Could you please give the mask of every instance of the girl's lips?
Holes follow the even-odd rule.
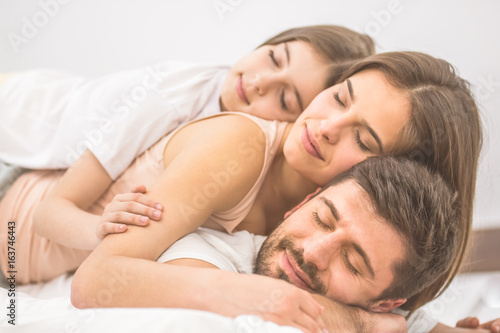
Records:
[[[312,288],[311,288],[307,278],[306,278],[304,273],[302,273],[293,260],[291,260],[286,251],[284,252],[282,258],[282,263],[283,269],[286,274],[292,283],[304,290],[312,291]]]
[[[246,104],[250,104],[246,96],[245,91],[242,80],[242,76],[240,75],[236,83],[236,90],[237,94],[241,100],[243,100]]]
[[[324,159],[321,154],[320,151],[318,143],[315,139],[313,133],[305,126],[301,136],[301,141],[306,151],[313,156],[319,159],[324,160]]]

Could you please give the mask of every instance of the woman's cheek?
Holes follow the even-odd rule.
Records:
[[[344,160],[342,171],[341,169],[339,173],[346,171],[352,167],[353,166],[361,162],[367,158],[368,157],[362,154],[353,153],[349,153]]]

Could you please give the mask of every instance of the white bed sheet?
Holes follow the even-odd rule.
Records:
[[[7,290],[0,287],[0,308],[4,310],[0,311],[0,332],[24,332],[28,333],[37,332],[107,333],[112,332],[170,332],[212,332],[223,333],[227,332],[250,333],[300,333],[300,331],[291,327],[280,326],[270,322],[266,322],[256,316],[240,316],[234,319],[209,312],[183,309],[135,308],[119,308],[78,310],[71,305],[69,298],[71,275],[64,275],[45,283],[16,287],[16,326],[8,324],[7,307],[10,301]]]
[[[91,332],[95,333],[108,332],[231,332],[245,333],[247,332],[296,333],[300,331],[290,327],[279,326],[270,322],[265,322],[255,316],[241,316],[234,319],[203,311],[179,309],[99,309],[77,310],[69,302],[70,287],[72,275],[66,274],[45,283],[16,287],[16,327],[9,325],[6,308],[10,299],[5,289],[0,289],[0,328],[0,332]],[[439,298],[425,306],[424,310],[444,324],[454,326],[457,320],[471,315],[476,316],[482,321],[500,317],[500,272],[476,273],[459,275],[445,293]]]

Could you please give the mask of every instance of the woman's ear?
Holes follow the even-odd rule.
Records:
[[[285,219],[289,217],[289,216],[303,205],[308,201],[322,189],[320,186],[316,191],[306,196],[306,198],[300,203],[289,211],[285,213],[284,217]]]
[[[375,312],[388,312],[395,308],[400,306],[406,302],[406,299],[398,299],[394,300],[385,300],[379,301],[376,303],[370,306],[370,311]]]

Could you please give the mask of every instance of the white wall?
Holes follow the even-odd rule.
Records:
[[[232,63],[258,45],[265,39],[282,30],[295,26],[327,23],[344,25],[371,35],[377,40],[379,50],[418,50],[446,59],[455,65],[461,74],[474,85],[482,111],[487,134],[479,172],[475,217],[476,227],[500,226],[500,115],[497,108],[500,103],[500,44],[498,37],[500,30],[500,1],[433,0],[366,0],[350,1],[328,0],[289,1],[265,0],[144,0],[140,1],[124,0],[0,0],[0,72],[15,71],[40,67],[58,68],[94,76],[122,69],[128,69],[168,59],[179,59],[195,61]],[[33,29],[27,28],[34,23],[39,25]]]

